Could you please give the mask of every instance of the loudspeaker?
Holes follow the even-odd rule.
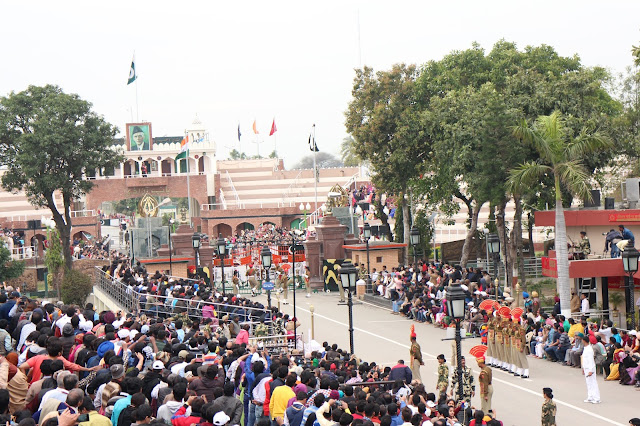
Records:
[[[601,194],[599,190],[590,190],[591,196],[591,200],[587,199],[584,200],[584,207],[588,208],[599,207],[600,207],[601,203]]]
[[[614,198],[610,197],[605,197],[605,209],[615,209],[615,203]]]
[[[41,228],[41,220],[29,220],[28,222],[27,220],[28,228],[29,229],[33,230]]]
[[[44,281],[45,277],[47,273],[47,268],[37,268],[37,280],[40,281]]]

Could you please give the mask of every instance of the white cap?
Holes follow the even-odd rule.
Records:
[[[135,330],[130,330],[130,334],[129,335],[132,340],[133,340],[138,333],[139,333],[138,331],[134,329]]]
[[[429,400],[426,403],[427,407],[432,408],[436,406],[436,405],[433,401]]]
[[[230,417],[225,414],[224,411],[219,411],[221,412],[216,413],[213,419],[213,424],[217,426],[223,426],[227,424],[230,420]]]
[[[126,329],[122,329],[117,332],[117,334],[119,339],[123,340],[131,336],[129,330]]]
[[[153,362],[152,367],[153,370],[163,370],[164,368],[165,367],[163,362],[159,360],[157,360]]]

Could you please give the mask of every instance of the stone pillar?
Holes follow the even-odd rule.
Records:
[[[324,288],[324,284],[322,278],[322,263],[320,255],[322,251],[322,242],[315,240],[309,240],[304,243],[307,267],[309,267],[311,276],[310,279],[310,286],[315,289],[319,288],[320,289]]]
[[[327,216],[322,219],[321,224],[316,226],[316,240],[309,240],[304,243],[307,261],[311,274],[310,283],[312,288],[316,289],[320,289],[324,288],[324,284],[322,271],[323,259],[343,259],[345,255],[343,247],[347,226],[341,224],[338,219],[332,216]]]

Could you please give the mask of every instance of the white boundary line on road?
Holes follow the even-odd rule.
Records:
[[[554,398],[554,401],[559,404],[570,408],[613,425],[620,426],[625,426],[625,425],[610,419],[591,412],[587,410]],[[409,349],[409,345],[404,344],[357,327],[354,327],[354,330],[373,336],[393,344]],[[539,397],[540,393],[495,377],[493,380],[507,385]],[[314,312],[314,315],[348,328],[347,324],[326,316]],[[435,359],[436,356],[423,351],[422,354]],[[310,314],[310,311],[301,307],[297,308]],[[377,308],[381,308],[376,305],[368,304]],[[475,369],[474,372],[479,373]]]

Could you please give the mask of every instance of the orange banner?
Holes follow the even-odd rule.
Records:
[[[240,264],[243,265],[247,265],[251,264],[252,260],[251,256],[245,256],[247,257],[242,257],[240,260]]]
[[[282,263],[282,257],[279,255],[272,255],[272,261],[274,264],[278,264]]]

